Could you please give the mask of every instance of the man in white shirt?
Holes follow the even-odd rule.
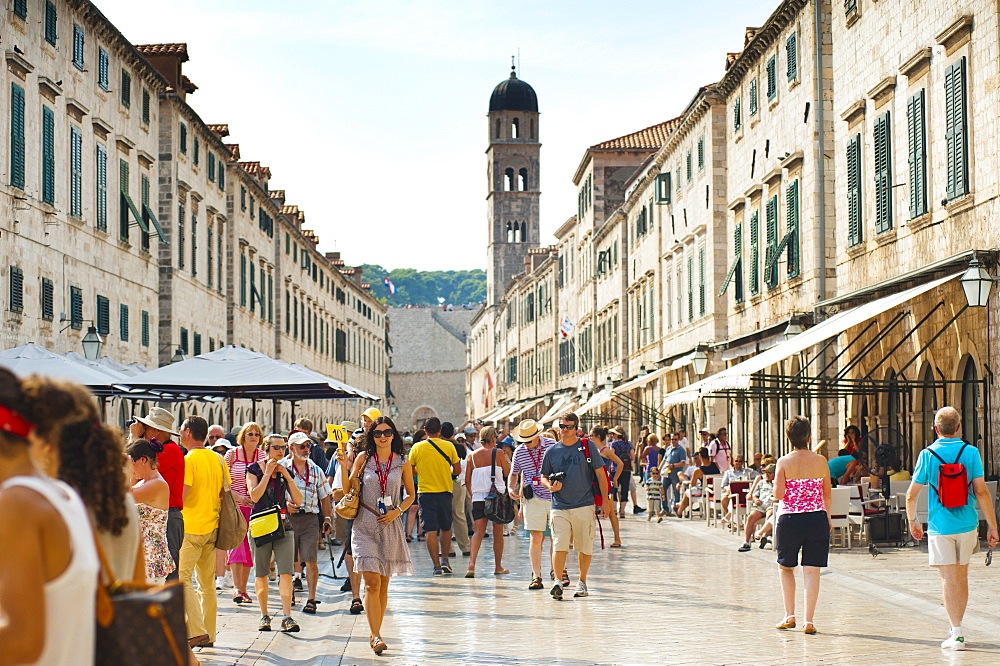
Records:
[[[728,431],[724,426],[718,429],[717,437],[709,444],[709,454],[718,466],[721,472],[726,472],[731,466],[731,453],[732,449],[728,439]]]
[[[727,470],[723,474],[721,484],[723,488],[723,503],[724,521],[729,521],[731,517],[730,505],[731,501],[730,494],[730,484],[734,481],[751,481],[759,475],[756,471],[745,466],[745,457],[741,454],[737,454],[733,459],[733,467]]]

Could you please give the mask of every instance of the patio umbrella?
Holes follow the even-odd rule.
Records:
[[[34,343],[27,343],[20,346],[0,352],[0,366],[7,368],[20,377],[36,374],[43,376],[70,381],[86,386],[96,397],[108,397],[125,392],[118,385],[122,384],[127,377],[108,368],[93,367],[87,362],[82,363],[70,358],[57,354]]]

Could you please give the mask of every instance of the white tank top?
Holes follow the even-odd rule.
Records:
[[[472,472],[471,482],[472,486],[469,490],[472,495],[472,501],[484,501],[490,489],[490,479],[491,465],[488,464],[482,467],[475,467]],[[502,491],[505,486],[505,478],[499,460],[496,465],[494,485],[498,491]],[[474,464],[471,460],[471,455],[469,459],[469,464]]]
[[[45,666],[88,666],[94,663],[95,637],[95,597],[99,564],[88,514],[82,501],[73,489],[61,481],[25,476],[19,476],[10,479],[0,486],[0,490],[16,486],[26,487],[40,494],[58,511],[69,531],[72,557],[65,571],[53,580],[44,584],[45,606],[46,640],[41,657],[36,663]]]

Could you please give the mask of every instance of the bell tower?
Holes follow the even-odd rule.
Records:
[[[539,135],[539,117],[536,93],[530,85],[518,78],[512,64],[510,76],[495,87],[490,99],[488,118],[489,146],[486,152],[488,164],[488,188],[487,197],[489,230],[487,280],[487,305],[497,305],[503,297],[514,276],[524,271],[524,260],[530,249],[539,247],[540,148]]]

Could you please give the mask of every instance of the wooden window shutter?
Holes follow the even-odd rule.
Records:
[[[144,310],[141,313],[141,344],[144,348],[149,346],[149,334],[150,330],[149,321],[149,312]]]
[[[47,278],[42,278],[41,283],[41,311],[42,319],[48,321],[52,321],[54,317],[54,286],[52,280]]]
[[[855,246],[861,243],[863,239],[861,222],[862,210],[861,183],[861,134],[857,134],[849,139],[847,149],[847,187],[848,209],[848,246]]]
[[[96,229],[107,232],[107,149],[101,144],[97,144],[96,151]]]
[[[97,311],[96,318],[96,324],[98,331],[103,337],[110,333],[110,308],[108,298],[97,294],[96,301],[96,307]]]
[[[908,99],[907,110],[908,155],[910,201],[909,202],[910,218],[916,218],[927,212],[926,153],[925,98],[925,90],[922,89]]]
[[[49,0],[47,0],[45,4],[44,29],[45,40],[52,45],[56,44],[58,35],[57,18],[57,10],[55,4]]]
[[[963,56],[947,68],[945,78],[945,100],[947,160],[947,196],[949,200],[968,194],[968,156],[966,108],[966,58]]]
[[[77,218],[82,218],[82,132],[73,125],[70,130],[70,215]]]
[[[119,325],[119,337],[121,341],[126,342],[129,340],[129,310],[128,306],[124,304],[120,304]]]
[[[768,200],[766,206],[766,241],[765,266],[769,266],[765,272],[765,283],[768,288],[773,288],[777,286],[778,281],[777,258],[773,256],[776,251],[779,242],[778,235],[778,198],[776,194]]]
[[[773,100],[775,97],[777,92],[776,81],[776,56],[772,56],[767,62],[766,68],[767,84],[767,96],[768,100]]]
[[[750,291],[751,295],[755,295],[759,293],[760,289],[759,264],[759,210],[754,210],[751,215],[750,222],[750,264],[749,269]]]
[[[11,128],[10,151],[10,186],[23,190],[25,186],[25,97],[24,90],[16,84],[11,83]]]
[[[750,81],[749,88],[749,115],[752,116],[758,112],[758,80],[755,78]]]
[[[52,205],[55,203],[55,166],[54,143],[54,127],[55,119],[53,110],[46,106],[42,106],[42,202]]]
[[[890,111],[886,112],[875,119],[873,131],[874,147],[876,225],[875,229],[876,233],[882,233],[892,229],[892,194],[891,153],[891,136]]]
[[[741,98],[737,96],[734,102],[733,112],[733,116],[734,130],[739,130],[742,124],[741,115]]]
[[[787,277],[792,278],[800,275],[800,219],[799,180],[795,179],[786,187],[786,233],[788,237],[787,244]]]
[[[797,78],[798,74],[797,69],[797,44],[796,33],[792,32],[788,37],[786,41],[786,67],[787,79],[791,81]]]

